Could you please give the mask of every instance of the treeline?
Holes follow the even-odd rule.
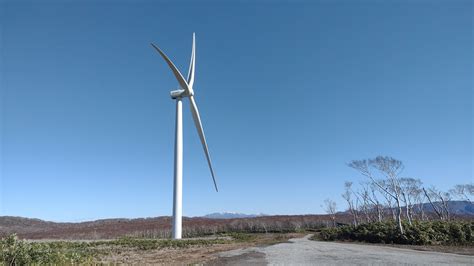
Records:
[[[414,221],[421,221],[436,220],[449,221],[453,219],[449,204],[453,200],[460,200],[472,205],[472,198],[474,194],[474,184],[460,184],[446,190],[440,190],[433,186],[427,186],[418,178],[409,177],[402,175],[404,168],[402,161],[386,156],[379,156],[373,159],[354,160],[347,164],[364,177],[365,181],[356,186],[350,181],[345,182],[343,197],[347,204],[347,210],[352,218],[352,224],[356,226],[365,223],[388,221],[394,221],[402,235],[406,232],[404,227],[413,225]],[[334,200],[325,200],[326,211],[331,217],[335,226],[336,220],[336,206]]]
[[[91,240],[104,239],[112,239],[125,236],[143,237],[150,238],[167,238],[171,236],[171,217],[162,217],[138,219],[113,219],[76,223],[57,223],[14,217],[0,217],[0,237],[5,237],[11,234],[17,234],[20,239],[87,239]],[[249,218],[217,219],[213,219],[198,217],[183,217],[183,233],[184,237],[202,236],[226,232],[259,233],[284,232],[293,232],[305,230],[314,230],[330,224],[330,218],[326,215],[279,215],[277,216],[265,216]],[[350,222],[350,216],[345,214],[339,217],[340,221]],[[17,225],[22,223],[22,227]]]
[[[213,220],[213,223],[185,222],[183,226],[183,237],[187,238],[191,237],[195,237],[225,233],[286,233],[310,230],[318,230],[324,227],[326,227],[329,221],[326,216],[318,215],[300,215],[296,216],[268,216],[248,218]],[[171,237],[171,229],[157,228],[149,230],[142,230],[128,234],[128,236],[150,238],[167,238]]]

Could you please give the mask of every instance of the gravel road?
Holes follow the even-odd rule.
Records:
[[[460,255],[444,253],[421,251],[380,246],[326,242],[315,241],[309,240],[310,235],[303,238],[290,239],[289,243],[284,243],[263,247],[255,247],[224,252],[219,254],[219,259],[211,264],[226,265],[334,265],[424,265],[474,265],[474,256]]]

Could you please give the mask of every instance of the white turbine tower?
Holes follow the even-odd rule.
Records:
[[[175,154],[174,163],[174,178],[173,213],[173,224],[172,237],[175,239],[181,239],[182,235],[182,186],[183,152],[183,141],[182,118],[182,99],[188,96],[190,103],[190,107],[195,125],[199,135],[213,180],[216,191],[218,191],[218,189],[213,170],[207,144],[200,117],[194,97],[194,93],[193,89],[195,68],[195,35],[193,32],[193,38],[191,58],[190,63],[187,80],[185,79],[173,63],[162,50],[153,44],[151,44],[163,58],[171,69],[181,88],[170,92],[172,100],[176,100]]]

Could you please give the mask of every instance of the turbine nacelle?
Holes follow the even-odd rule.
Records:
[[[185,90],[179,89],[178,90],[174,90],[170,92],[170,95],[172,99],[175,99],[182,98],[186,95],[183,94],[185,94]]]
[[[187,97],[194,96],[194,91],[191,89],[189,89],[189,94],[186,90],[182,89],[178,89],[170,92],[170,95],[172,99],[175,99]]]
[[[187,97],[191,96],[187,94],[185,90],[181,89],[177,89],[179,90],[174,90],[170,92],[170,95],[172,99],[175,99]]]

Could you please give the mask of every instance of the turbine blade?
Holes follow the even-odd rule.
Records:
[[[192,89],[194,81],[195,65],[195,33],[193,33],[192,51],[188,73],[187,80],[188,86]]]
[[[188,84],[182,75],[177,68],[173,63],[166,55],[163,51],[152,43],[151,44],[158,52],[163,58],[171,69],[182,89],[184,89],[188,94],[190,91]]]
[[[195,101],[193,96],[189,97],[191,108],[191,110],[194,122],[197,130],[204,150],[211,173],[216,191],[218,192],[218,189],[217,184],[212,166],[208,148],[206,140],[201,121],[198,109]]]

